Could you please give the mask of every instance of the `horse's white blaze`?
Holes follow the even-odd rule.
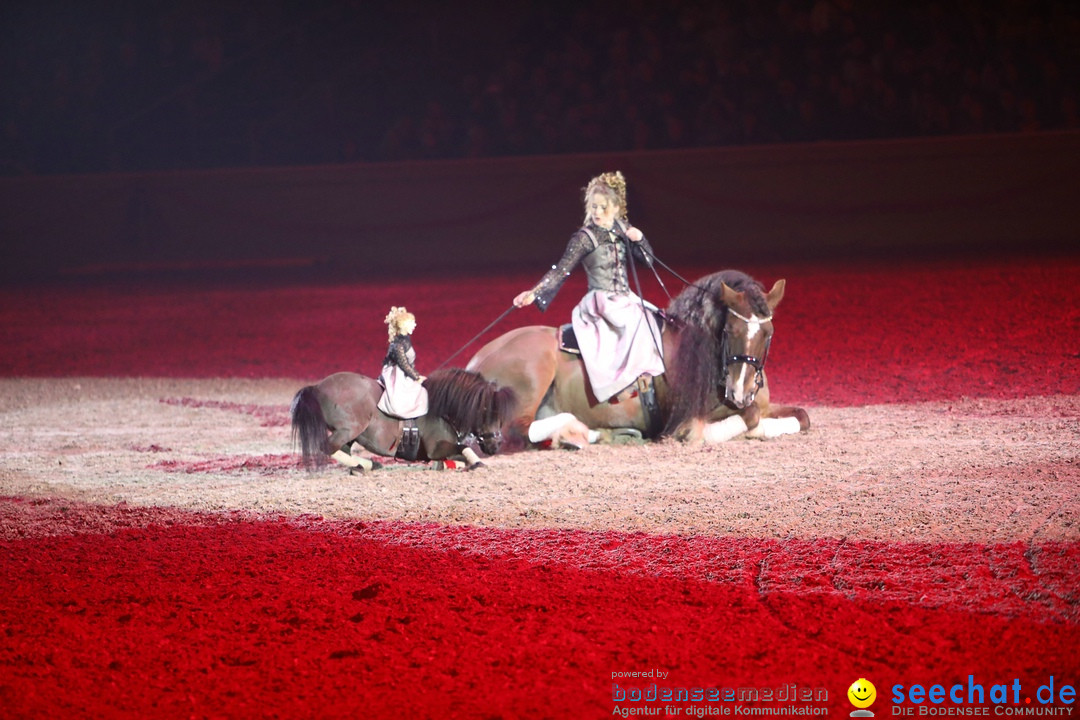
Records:
[[[748,329],[747,334],[747,341],[752,340],[761,329],[761,327],[763,320],[759,318],[755,315],[751,315],[748,323],[747,324]]]
[[[734,438],[747,431],[747,425],[741,416],[734,415],[720,421],[707,424],[704,429],[703,436],[705,444],[711,444],[725,442]]]
[[[746,363],[742,363],[739,376],[734,389],[733,401],[737,404],[743,403],[744,398],[744,389],[746,380],[747,368],[748,367]]]
[[[564,428],[574,422],[578,422],[576,417],[571,413],[566,412],[554,415],[550,417],[535,421],[530,424],[528,435],[530,442],[535,443],[539,443],[549,439]]]
[[[758,425],[752,430],[748,431],[746,435],[749,438],[769,439],[788,434],[796,434],[801,431],[801,427],[798,418],[792,417],[786,418],[764,418],[760,420]]]

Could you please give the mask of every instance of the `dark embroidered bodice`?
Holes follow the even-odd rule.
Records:
[[[652,267],[652,248],[644,237],[640,243],[634,243],[625,238],[620,225],[616,223],[615,229],[609,230],[590,224],[577,231],[571,238],[560,260],[543,277],[533,289],[538,307],[542,310],[546,309],[573,269],[580,263],[586,272],[589,290],[618,293],[629,293],[627,250],[628,245],[635,260]]]
[[[390,342],[386,356],[384,361],[384,365],[396,365],[410,378],[414,380],[419,380],[420,376],[416,371],[410,356],[415,357],[415,353],[412,350],[412,345],[410,336],[399,334]]]

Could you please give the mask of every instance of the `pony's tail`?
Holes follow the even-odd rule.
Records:
[[[291,426],[293,447],[300,447],[304,467],[310,469],[315,465],[326,462],[329,456],[329,445],[328,430],[321,406],[316,395],[315,386],[306,386],[297,392],[293,399],[291,409]]]

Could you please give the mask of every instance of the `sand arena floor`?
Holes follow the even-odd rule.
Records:
[[[300,469],[290,444],[287,404],[302,380],[62,379],[0,379],[0,495],[27,497],[64,497],[88,503],[276,514],[533,528],[545,527],[767,538],[854,537],[873,540],[935,542],[1026,542],[1075,540],[1080,530],[1080,435],[1075,431],[1080,402],[1077,396],[1029,398],[1022,400],[961,399],[946,402],[837,408],[811,407],[811,431],[770,441],[742,440],[705,448],[668,441],[638,446],[592,446],[581,451],[537,451],[492,457],[476,471],[435,471],[434,465],[394,462],[366,476],[351,476],[336,463],[312,473]]]

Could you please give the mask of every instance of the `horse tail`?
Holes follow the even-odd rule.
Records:
[[[314,465],[325,461],[329,457],[328,428],[315,386],[306,386],[297,392],[293,399],[291,409],[291,420],[292,440],[294,447],[299,446],[302,454],[304,468],[310,468]]]

